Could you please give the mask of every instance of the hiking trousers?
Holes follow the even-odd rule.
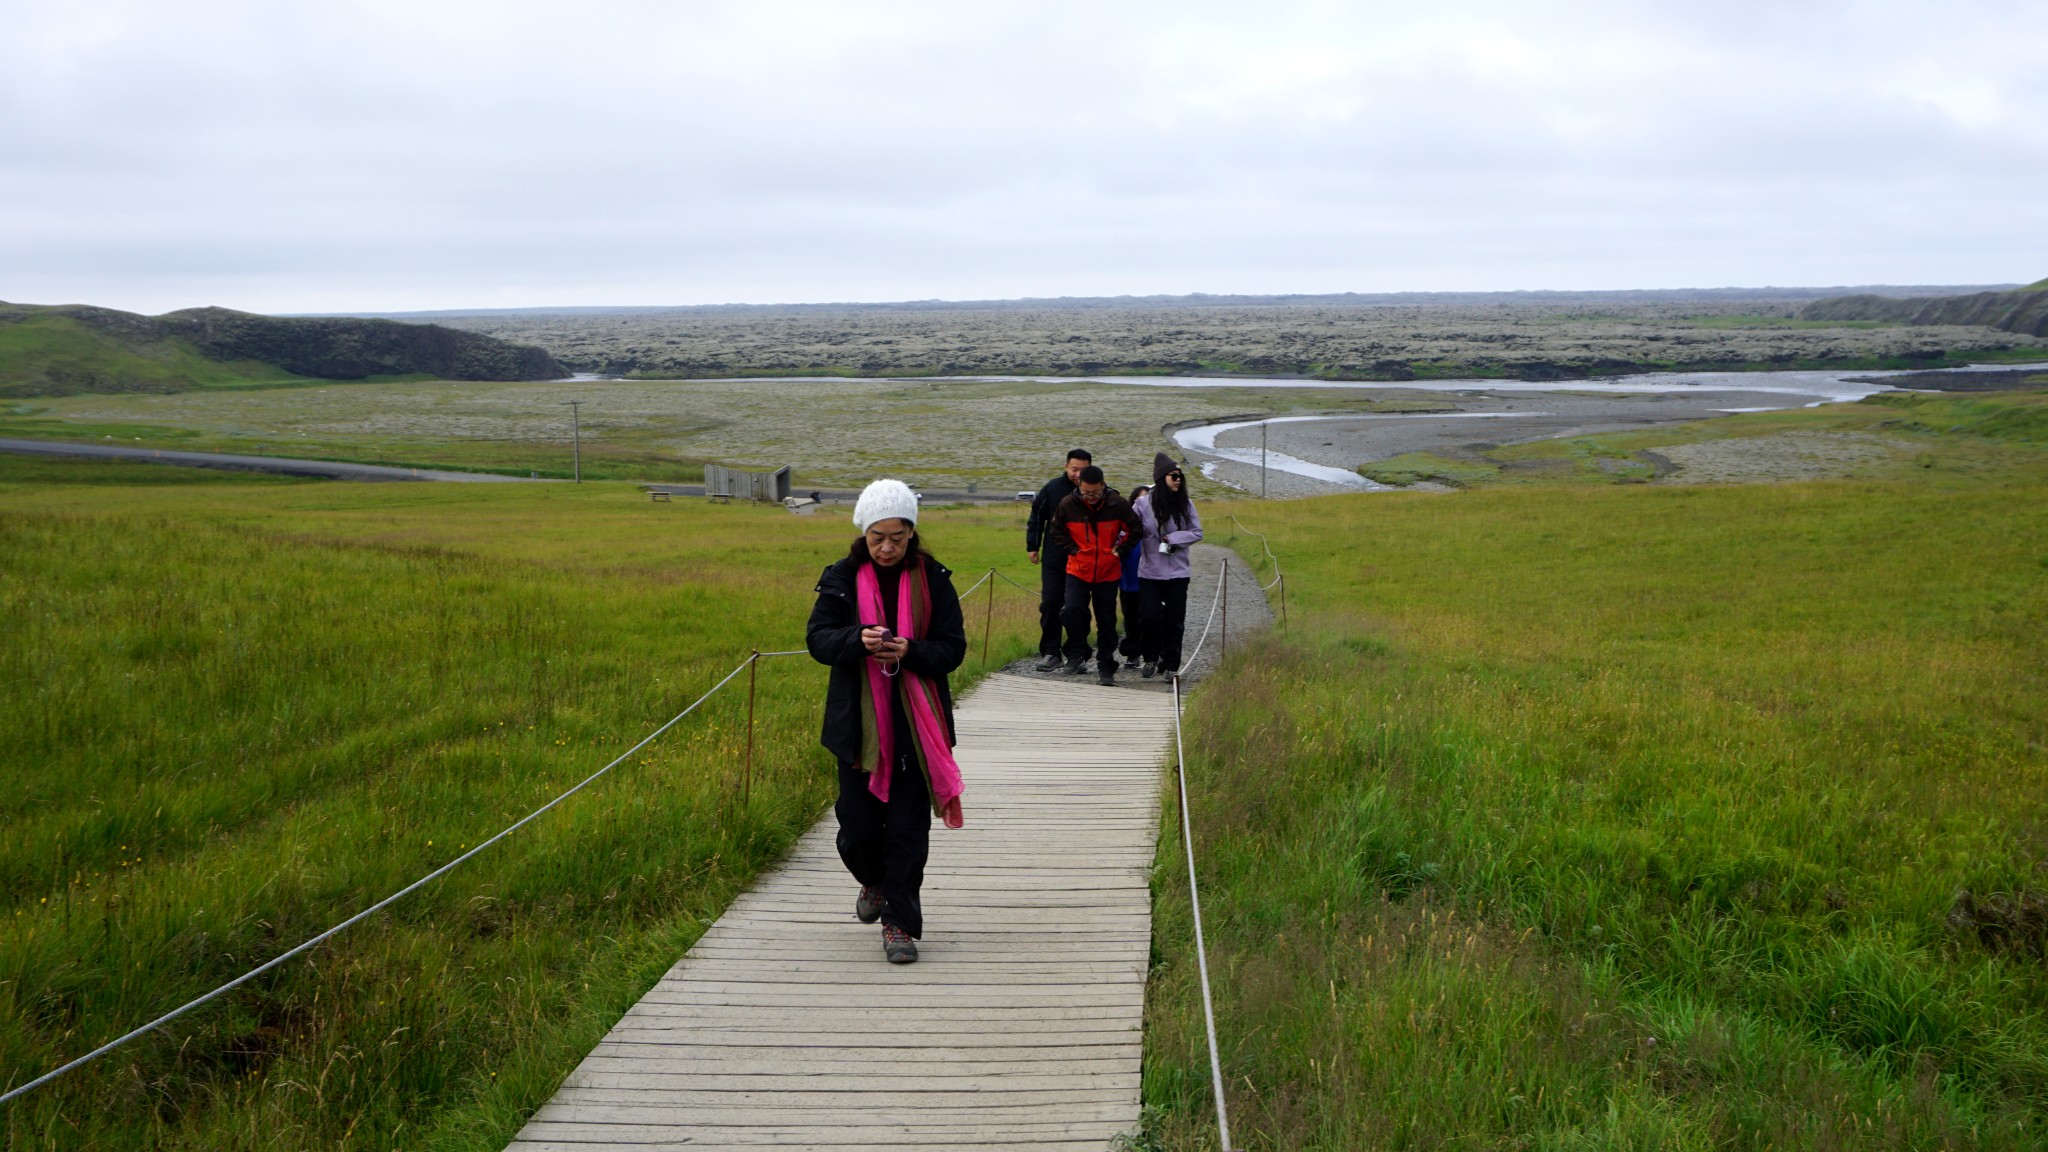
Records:
[[[1066,637],[1063,653],[1069,661],[1084,660],[1089,655],[1088,628],[1092,612],[1097,631],[1095,655],[1100,670],[1113,671],[1118,667],[1116,659],[1119,579],[1096,583],[1089,582],[1068,574],[1065,583],[1065,608],[1062,616]]]
[[[1190,577],[1173,579],[1141,579],[1141,650],[1144,659],[1156,663],[1161,671],[1178,671],[1181,665]]]
[[[1040,552],[1041,590],[1039,613],[1041,629],[1039,652],[1042,657],[1060,656],[1062,652],[1062,615],[1065,603],[1065,583],[1066,577],[1064,560],[1048,549]]]
[[[834,806],[839,828],[835,841],[842,861],[859,884],[880,890],[888,904],[880,919],[918,939],[922,937],[921,888],[928,857],[932,811],[926,782],[914,759],[900,753],[891,777],[890,798],[886,804],[869,792],[869,775],[850,762],[839,763],[839,797]]]

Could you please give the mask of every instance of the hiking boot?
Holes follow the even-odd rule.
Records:
[[[915,962],[918,958],[918,950],[915,942],[909,934],[893,925],[884,924],[883,929],[884,954],[889,962],[895,964],[906,964]]]
[[[1098,683],[1105,686],[1115,686],[1115,666],[1107,664],[1099,666],[1098,675]]]
[[[1074,675],[1083,675],[1087,670],[1087,661],[1084,657],[1067,661],[1064,669],[1067,674]]]
[[[1065,663],[1064,657],[1057,654],[1045,655],[1034,667],[1034,670],[1043,673],[1057,672]]]
[[[873,923],[878,919],[886,906],[886,902],[880,890],[872,887],[862,886],[855,905],[855,915],[861,923]]]
[[[1154,676],[1157,670],[1157,666],[1153,663],[1148,661],[1139,664],[1139,673],[1142,678],[1150,678]]]

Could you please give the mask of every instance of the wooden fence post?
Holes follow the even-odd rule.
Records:
[[[746,741],[743,777],[743,791],[742,802],[743,808],[750,805],[751,773],[754,745],[756,685],[758,661],[761,653],[756,648],[750,658]]]
[[[1229,562],[1227,557],[1223,560],[1219,588],[1219,595],[1221,599],[1221,607],[1222,625],[1219,652],[1219,665],[1223,656],[1227,654],[1228,622],[1228,596]]]
[[[982,647],[982,663],[986,664],[988,654],[990,633],[992,626],[993,603],[996,592],[996,569],[990,568],[987,580],[989,588],[985,617],[984,640]]]

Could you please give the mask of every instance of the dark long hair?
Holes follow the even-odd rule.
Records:
[[[1191,502],[1184,477],[1181,490],[1176,492],[1163,480],[1150,491],[1151,506],[1156,522],[1163,532],[1171,525],[1177,525],[1184,529],[1191,525]]]
[[[898,566],[905,570],[914,569],[921,563],[925,555],[921,550],[921,536],[913,529],[905,548],[905,553]],[[871,558],[867,542],[864,534],[855,538],[849,550],[848,557],[857,564],[870,563]]]

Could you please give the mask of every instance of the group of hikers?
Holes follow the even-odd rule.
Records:
[[[881,924],[884,956],[892,963],[914,963],[923,928],[921,890],[934,814],[954,829],[964,825],[961,773],[952,753],[955,736],[949,677],[968,651],[963,616],[951,571],[924,550],[917,531],[919,497],[900,480],[882,479],[863,490],[852,517],[860,532],[844,557],[824,569],[807,629],[807,651],[830,669],[820,742],[838,760],[837,849],[860,888],[853,906],[858,921]],[[1094,657],[1100,683],[1113,685],[1118,655],[1139,661],[1142,676],[1178,675],[1190,568],[1187,549],[1203,535],[1181,466],[1163,453],[1154,458],[1153,482],[1127,499],[1108,486],[1089,451],[1069,452],[1064,471],[1040,490],[1026,525],[1026,552],[1042,570],[1040,669],[1086,673],[1090,616],[1097,627]],[[1120,640],[1116,626],[1119,606],[1132,633]]]
[[[1070,451],[1063,472],[1040,488],[1026,526],[1026,549],[1031,562],[1041,568],[1039,670],[1086,674],[1089,655],[1088,630],[1091,614],[1096,628],[1094,656],[1098,682],[1113,686],[1120,656],[1138,662],[1141,677],[1179,673],[1190,573],[1189,547],[1203,538],[1200,518],[1189,495],[1183,467],[1163,452],[1155,455],[1152,485],[1139,485],[1128,499],[1112,489],[1086,449]],[[1117,628],[1119,606],[1127,629],[1121,640]]]

